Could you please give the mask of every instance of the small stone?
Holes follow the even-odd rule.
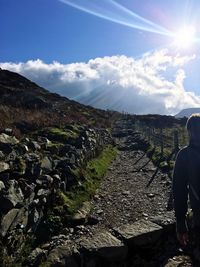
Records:
[[[101,209],[100,209],[96,211],[96,214],[100,215],[103,214],[103,210]]]
[[[154,198],[155,196],[155,194],[151,193],[149,193],[148,196],[150,198]]]
[[[72,235],[74,232],[74,228],[69,228],[69,231]]]
[[[0,172],[3,172],[10,169],[10,167],[8,163],[4,162],[0,162]]]
[[[0,183],[0,193],[4,188],[5,190],[5,186],[3,182],[1,180]]]
[[[95,225],[99,223],[99,218],[98,218],[94,216],[89,216],[87,220],[87,223],[90,225]]]
[[[130,193],[130,191],[123,191],[122,194],[125,195],[129,195]]]
[[[96,201],[100,200],[100,196],[98,195],[94,195],[93,199]]]
[[[48,157],[44,157],[41,161],[41,168],[45,170],[46,171],[52,171],[52,162]]]

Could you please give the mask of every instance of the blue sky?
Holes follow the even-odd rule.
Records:
[[[74,99],[100,107],[109,108],[113,105],[106,98],[106,92],[110,93],[113,90],[121,92],[125,88],[129,88],[128,94],[134,97],[145,95],[145,103],[151,100],[152,94],[160,99],[164,106],[157,105],[156,110],[147,109],[145,112],[172,113],[181,108],[192,106],[200,106],[199,93],[200,76],[199,71],[200,64],[199,59],[199,42],[194,43],[187,49],[173,47],[174,36],[184,26],[195,26],[199,24],[200,4],[198,0],[178,0],[170,1],[150,0],[146,1],[138,0],[119,0],[114,2],[122,5],[135,15],[142,17],[142,19],[132,19],[129,15],[125,16],[110,4],[110,0],[62,0],[0,0],[1,35],[0,50],[0,62],[1,67],[20,72],[48,89],[55,91]],[[162,94],[162,101],[159,97],[161,93],[152,89],[146,90],[144,80],[149,79],[154,85],[153,76],[160,79],[159,87],[168,86],[171,82],[171,93],[166,96],[171,99],[175,93],[176,87],[175,80],[183,69],[182,82],[178,90],[184,89],[184,99],[188,97],[187,92],[189,91],[194,94],[181,104],[178,100],[180,92],[176,94],[177,102],[172,104],[173,108],[168,108],[170,100],[164,98],[166,94]],[[121,65],[121,56],[125,56],[127,61],[127,67],[132,68],[132,71],[127,75],[132,75],[133,71],[132,58],[135,65],[143,64],[143,75],[145,67],[144,62],[151,57],[151,66],[148,65],[150,77],[144,77],[139,83],[134,83],[129,76],[126,83],[122,82],[121,74],[124,69],[117,68],[118,77],[114,77],[114,72],[110,70]],[[100,64],[105,71],[105,63],[110,72],[110,77],[105,78],[106,74],[99,67],[96,74],[90,76],[96,65],[88,62],[99,58],[104,59]],[[83,9],[89,9],[96,13],[100,12],[104,16],[109,9],[106,20],[70,6],[69,3],[79,5]],[[98,88],[98,94],[101,87],[108,88],[101,100],[97,102],[90,100],[95,95],[94,88]],[[161,28],[171,31],[172,35],[158,34],[153,32]],[[57,78],[56,84],[49,84],[47,74]],[[133,27],[129,27],[109,20],[117,20],[126,23],[130,21]],[[153,60],[158,60],[158,55],[160,60],[155,70]],[[125,103],[120,107],[119,103],[115,106],[119,109],[126,107]],[[81,75],[77,75],[78,67],[83,70]],[[176,60],[179,56],[179,64],[173,64]],[[56,71],[55,61],[60,64]],[[140,109],[130,111],[142,113]],[[72,75],[76,75],[76,79],[72,81]],[[196,36],[200,35],[197,27]],[[43,70],[39,75],[38,68]],[[73,63],[81,64],[75,67]],[[137,73],[137,80],[141,73]],[[82,86],[84,92],[80,92]],[[128,100],[124,98],[124,103]],[[115,102],[120,102],[117,98]],[[180,64],[181,60],[185,62]]]
[[[65,63],[67,62],[84,61],[95,57],[108,56],[119,54],[125,54],[129,56],[138,56],[147,51],[166,44],[166,42],[170,42],[169,38],[155,34],[140,31],[107,21],[80,11],[64,4],[57,0],[0,0],[0,12],[1,20],[5,26],[0,30],[2,35],[0,48],[2,61],[23,61],[40,58],[47,62],[55,60]],[[180,15],[184,12],[184,6],[182,3],[180,11],[180,5],[181,1],[169,1],[173,3],[168,4],[164,1],[127,1],[120,1],[127,4],[126,6],[132,8],[135,12],[172,30],[182,24],[184,20]]]

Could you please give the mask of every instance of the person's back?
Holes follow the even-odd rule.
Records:
[[[177,237],[182,246],[188,244],[188,231],[186,221],[186,215],[188,208],[188,194],[189,196],[190,202],[193,213],[193,222],[194,226],[200,233],[200,114],[194,114],[188,119],[187,126],[190,141],[188,146],[179,151],[176,160],[173,176],[173,187],[174,205],[177,227]]]

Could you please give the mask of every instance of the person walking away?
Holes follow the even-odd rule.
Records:
[[[188,120],[186,126],[188,132],[189,138],[189,144],[185,147],[179,151],[177,155],[173,175],[173,190],[174,206],[176,221],[176,227],[177,237],[179,242],[182,247],[185,247],[194,241],[195,245],[199,247],[200,241],[200,114],[193,114]],[[188,211],[188,199],[191,206],[192,212],[192,230],[194,234],[195,239],[193,241],[189,235],[188,224],[187,226],[186,215]]]

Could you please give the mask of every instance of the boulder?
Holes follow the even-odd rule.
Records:
[[[4,212],[8,211],[12,209],[17,206],[21,206],[23,204],[24,196],[21,189],[18,185],[18,183],[14,180],[10,180],[9,183],[9,187],[6,193],[3,194],[0,199],[0,209]]]

